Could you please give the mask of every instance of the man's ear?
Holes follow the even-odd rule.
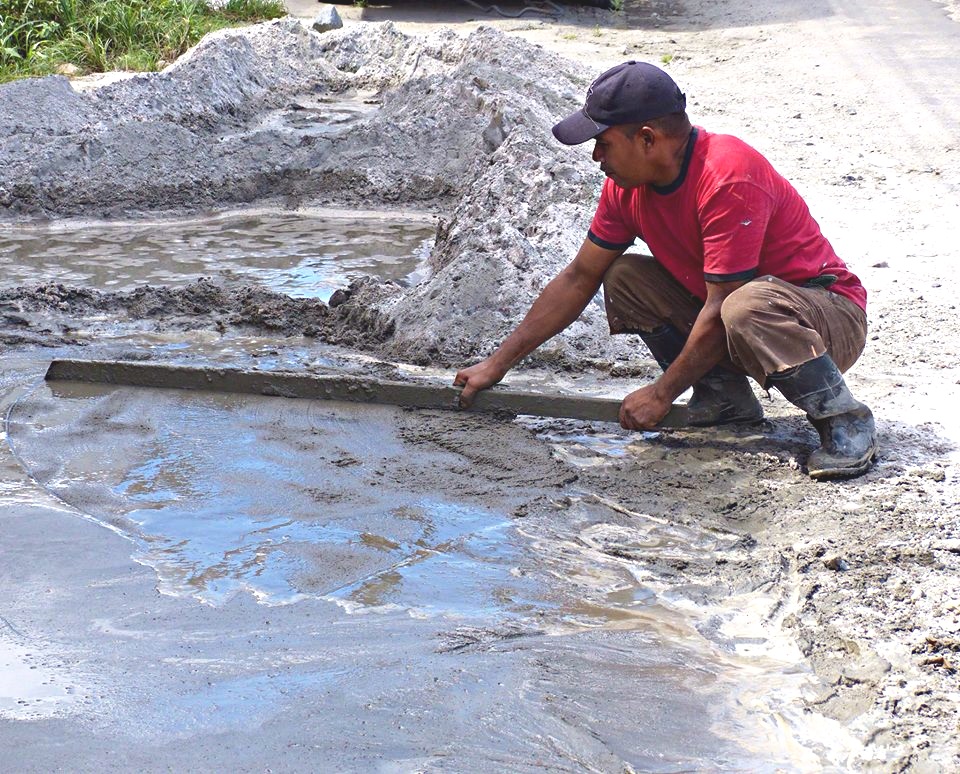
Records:
[[[656,134],[652,128],[644,124],[637,132],[635,136],[635,141],[642,143],[644,149],[648,151],[652,149],[656,141]]]

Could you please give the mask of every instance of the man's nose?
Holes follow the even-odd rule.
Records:
[[[598,162],[602,161],[602,156],[601,149],[599,145],[595,145],[593,152],[592,157],[595,162]]]

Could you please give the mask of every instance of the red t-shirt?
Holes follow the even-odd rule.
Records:
[[[633,189],[623,189],[607,178],[588,236],[595,244],[610,249],[627,249],[637,236],[644,240],[659,263],[693,295],[705,301],[707,282],[746,280],[769,274],[798,285],[825,274],[838,278],[828,288],[866,309],[866,289],[833,250],[798,192],[761,154],[737,138],[693,128],[680,177],[667,187],[646,185]]]

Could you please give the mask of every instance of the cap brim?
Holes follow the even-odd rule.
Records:
[[[583,109],[580,109],[554,126],[552,131],[557,140],[566,145],[577,145],[592,139],[610,127],[599,123],[587,116]]]

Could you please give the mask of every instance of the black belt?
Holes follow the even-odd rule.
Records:
[[[809,288],[828,288],[838,281],[838,275],[824,274],[807,280],[802,285],[802,287]]]

